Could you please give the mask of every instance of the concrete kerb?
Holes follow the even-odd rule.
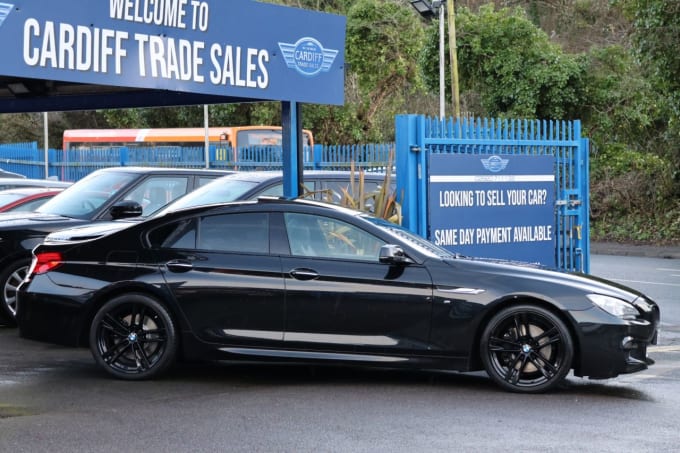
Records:
[[[590,248],[591,254],[606,255],[634,256],[670,259],[680,259],[680,246],[661,246],[643,245],[623,244],[612,242],[592,242]]]

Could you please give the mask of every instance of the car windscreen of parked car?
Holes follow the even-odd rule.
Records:
[[[229,175],[218,179],[190,193],[170,204],[154,215],[160,216],[176,210],[198,206],[242,200],[255,199],[262,196],[279,197],[283,196],[283,179],[282,172],[274,171],[246,172]],[[303,173],[304,185],[304,191],[314,199],[321,201],[331,201],[336,204],[340,204],[343,197],[343,191],[351,192],[352,179],[358,187],[359,174],[346,171],[308,171]],[[377,190],[383,184],[385,175],[380,173],[368,173],[363,176],[364,180],[363,191],[367,194]],[[369,205],[371,200],[366,200]]]
[[[98,174],[92,173],[83,179],[75,186],[70,190],[65,190],[59,197],[55,197],[36,210],[38,212],[45,214],[51,214],[77,218],[84,218],[102,206],[102,205],[119,191],[127,186],[136,176],[128,173],[116,173],[112,172]]]

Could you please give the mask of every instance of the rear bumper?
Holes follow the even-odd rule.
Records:
[[[27,293],[20,290],[18,294],[17,305],[17,320],[20,336],[24,338],[70,346],[82,346],[85,335],[83,330],[85,315],[82,303],[74,303],[74,299],[64,299],[50,294],[34,293]]]

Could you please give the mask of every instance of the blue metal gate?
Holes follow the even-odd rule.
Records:
[[[499,154],[546,155],[555,156],[555,224],[556,240],[555,261],[558,269],[572,271],[589,272],[589,215],[588,194],[589,168],[588,155],[589,141],[581,136],[580,121],[511,120],[497,119],[445,119],[431,118],[420,115],[399,115],[396,119],[396,153],[397,189],[403,198],[402,204],[404,223],[406,227],[424,237],[431,238],[428,222],[428,157],[432,153]]]

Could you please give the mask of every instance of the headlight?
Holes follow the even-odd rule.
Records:
[[[642,297],[640,297],[633,302],[634,306],[640,309],[644,312],[650,313],[653,309],[653,306],[647,300]]]
[[[624,320],[632,320],[639,316],[639,311],[631,304],[620,299],[609,296],[597,294],[589,294],[587,296],[589,300],[607,312]]]

